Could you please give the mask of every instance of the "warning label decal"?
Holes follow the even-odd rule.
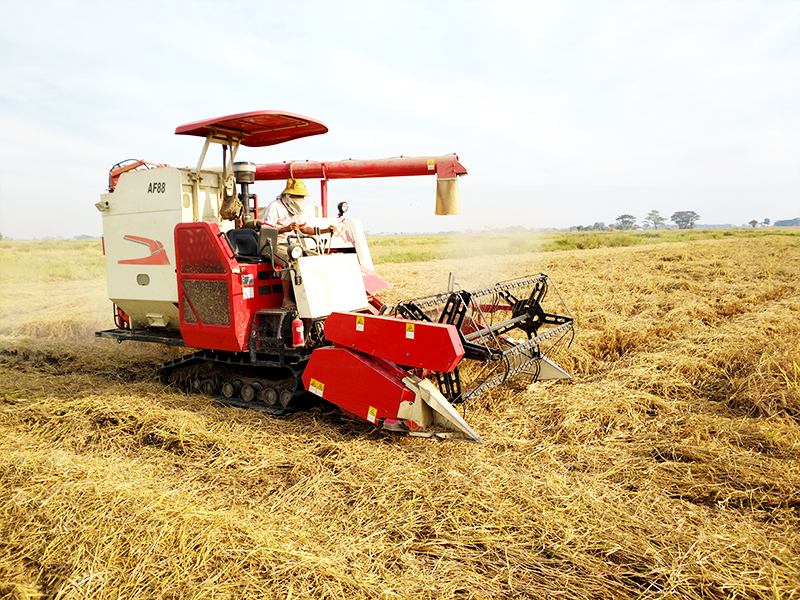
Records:
[[[309,384],[309,391],[318,396],[323,397],[324,388],[324,384],[312,378],[311,377]]]
[[[242,274],[241,277],[243,296],[244,299],[249,299],[254,297],[254,278],[252,274]]]

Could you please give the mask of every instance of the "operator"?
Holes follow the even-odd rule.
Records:
[[[296,179],[288,179],[284,191],[272,202],[267,206],[262,219],[264,225],[278,229],[278,245],[275,253],[276,263],[284,267],[290,264],[287,235],[290,232],[300,232],[311,236],[316,233],[315,229],[306,225],[302,218],[302,214],[304,199],[309,195],[303,181]],[[297,307],[292,299],[289,269],[284,269],[281,273],[283,296],[282,309],[293,309]],[[319,233],[336,233],[336,227],[332,225]]]

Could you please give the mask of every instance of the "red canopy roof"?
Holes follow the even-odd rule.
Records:
[[[304,137],[326,133],[329,129],[322,122],[299,115],[277,111],[255,111],[199,121],[179,126],[174,133],[181,135],[194,135],[206,138],[209,133],[222,137],[230,135],[237,139],[241,136],[241,144],[250,147],[257,147],[273,145]]]

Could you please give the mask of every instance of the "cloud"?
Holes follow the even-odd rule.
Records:
[[[6,84],[0,90],[0,226],[21,236],[94,233],[101,225],[93,205],[104,188],[107,170],[114,162],[133,157],[182,166],[196,164],[201,140],[172,135],[177,124],[266,107],[318,117],[330,127],[330,134],[271,148],[242,151],[241,158],[261,162],[308,158],[322,160],[458,153],[471,175],[462,182],[462,216],[448,220],[448,228],[476,228],[512,217],[523,226],[566,226],[578,222],[609,221],[653,198],[664,198],[663,214],[716,198],[704,212],[728,222],[751,209],[753,194],[763,198],[774,220],[800,214],[800,4],[793,2],[706,1],[490,2],[274,2],[233,0],[224,6],[205,0],[130,3],[79,1],[0,3],[0,72]],[[432,219],[424,181],[378,180],[375,187],[335,185],[359,204],[357,192],[377,199],[368,211],[368,230],[439,230],[441,221]],[[34,229],[29,223],[29,205],[49,207]],[[485,202],[504,206],[498,217],[486,214]]]

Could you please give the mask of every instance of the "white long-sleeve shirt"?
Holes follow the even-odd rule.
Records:
[[[262,220],[265,225],[277,228],[283,228],[288,226],[293,223],[297,223],[302,226],[306,224],[301,215],[292,216],[281,199],[276,199],[267,206]],[[287,244],[287,233],[280,233],[278,237],[278,243],[283,244]]]

